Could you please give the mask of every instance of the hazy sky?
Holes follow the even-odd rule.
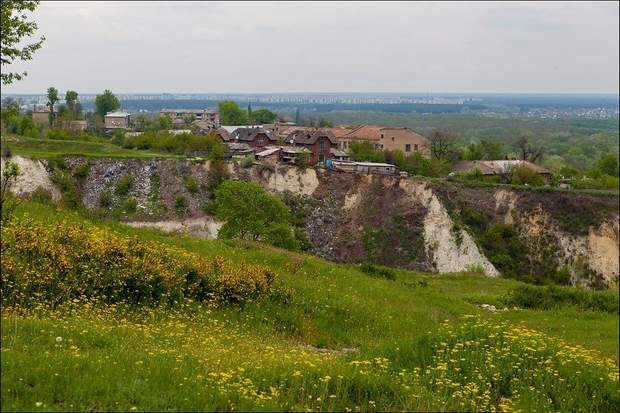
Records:
[[[214,3],[200,2],[42,2],[33,16],[47,40],[30,62],[3,68],[29,71],[27,79],[4,89],[4,93],[43,93],[48,86],[56,86],[61,92],[69,88],[83,93],[100,92],[106,87],[118,93],[145,92],[342,92],[346,91],[391,92],[500,92],[619,93],[619,2],[490,3],[376,2],[267,3],[255,2]]]

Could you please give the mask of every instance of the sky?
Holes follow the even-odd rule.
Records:
[[[26,79],[4,88],[2,93],[43,93],[50,85],[62,91],[72,89],[82,93],[96,93],[108,88],[117,93],[143,93],[380,92],[423,93],[619,93],[619,2],[289,2],[42,2],[32,16],[39,26],[37,34],[46,36],[44,44],[31,61],[2,67],[3,71],[29,71]]]

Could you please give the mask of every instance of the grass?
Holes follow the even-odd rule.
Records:
[[[160,158],[183,158],[177,155],[157,153],[143,150],[134,150],[122,148],[109,142],[91,142],[76,140],[62,140],[40,139],[14,135],[8,135],[1,138],[1,144],[3,148],[9,148],[14,155],[19,155],[39,159],[43,159],[54,158],[60,156],[78,156],[90,158],[110,158],[127,159]]]
[[[90,221],[87,217],[47,204],[24,202],[16,213],[45,223],[68,222],[103,228],[121,237],[132,237],[207,257],[223,256],[232,262],[260,265],[272,269],[291,293],[287,301],[260,298],[240,305],[186,302],[177,307],[105,305],[95,300],[78,299],[53,308],[46,305],[2,309],[2,411],[66,410],[266,410],[332,410],[343,411],[428,410],[570,410],[613,411],[618,409],[618,314],[570,309],[558,310],[519,310],[493,313],[480,309],[475,303],[496,301],[523,283],[514,280],[490,278],[474,274],[433,275],[393,269],[393,279],[371,277],[354,265],[338,265],[307,255],[292,253],[250,242],[204,241],[115,223]]]

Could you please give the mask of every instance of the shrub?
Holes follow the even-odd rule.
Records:
[[[79,209],[82,205],[81,195],[79,191],[76,187],[69,173],[63,170],[55,169],[51,178],[52,182],[58,186],[62,193],[61,203],[66,207],[72,209]]]
[[[115,191],[118,196],[126,196],[129,192],[133,184],[134,180],[133,176],[129,174],[123,174],[125,175],[121,176],[117,182]]]
[[[172,304],[186,298],[202,301],[241,303],[267,295],[274,291],[275,274],[266,267],[247,264],[234,264],[220,257],[207,258],[158,243],[142,241],[136,238],[121,236],[114,232],[91,225],[66,223],[44,224],[26,218],[2,226],[1,262],[2,304],[35,305],[39,303],[54,305],[77,298],[93,298],[107,302],[126,302],[134,304]]]
[[[47,139],[58,140],[68,140],[72,139],[72,138],[71,134],[67,131],[63,129],[48,129],[46,132],[45,136]]]
[[[135,213],[137,208],[137,202],[135,198],[131,197],[128,197],[123,203],[123,211],[129,214]]]
[[[190,193],[195,194],[199,192],[200,186],[198,179],[192,176],[187,176],[183,178],[184,185],[185,187]]]
[[[544,178],[534,170],[523,165],[516,167],[512,170],[512,178],[511,183],[514,185],[519,185],[540,186],[544,186],[545,182]]]
[[[254,158],[250,156],[245,156],[247,157],[242,158],[240,162],[241,167],[246,168],[246,169],[252,167],[254,163]]]
[[[295,248],[299,248],[299,243],[294,239],[289,210],[285,203],[277,197],[268,193],[260,186],[250,182],[227,180],[222,183],[215,192],[215,198],[216,204],[215,209],[217,217],[225,222],[217,236],[223,238],[235,238],[265,241],[274,245]]]
[[[175,198],[175,208],[178,212],[182,212],[186,210],[188,206],[188,202],[185,196],[181,195],[177,195]]]
[[[41,186],[39,186],[29,195],[29,199],[42,203],[48,203],[52,201],[52,195],[50,191],[45,188]]]
[[[99,194],[99,206],[103,208],[108,208],[112,205],[113,201],[113,197],[111,191],[107,190],[104,191]]]
[[[584,310],[588,310],[612,313],[618,313],[619,307],[617,292],[611,291],[590,291],[567,287],[547,286],[520,286],[512,290],[501,298],[506,305],[512,305],[523,308],[538,309],[546,310],[568,308],[572,307]]]
[[[395,280],[396,278],[394,271],[390,269],[377,266],[373,264],[369,263],[364,263],[359,266],[359,270],[368,275],[375,278],[385,278],[391,280]]]
[[[84,163],[79,165],[74,169],[74,174],[77,178],[84,179],[87,177],[90,170],[90,166],[88,163]]]

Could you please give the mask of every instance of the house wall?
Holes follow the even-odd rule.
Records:
[[[49,112],[33,112],[32,115],[33,122],[38,126],[41,125],[49,125]]]
[[[104,122],[105,127],[109,129],[122,128],[129,128],[129,116],[125,117],[118,117],[106,116]]]
[[[407,155],[413,154],[416,150],[416,144],[417,146],[417,151],[421,152],[423,156],[430,158],[431,154],[431,142],[426,138],[416,133],[409,129],[390,129],[386,128],[381,131],[383,137],[378,141],[379,149],[388,150],[401,150]],[[407,145],[410,145],[409,150],[407,152]]]
[[[331,148],[335,148],[337,145],[331,143],[329,139],[325,137],[321,137],[313,144],[299,144],[296,146],[304,147],[311,151],[310,159],[309,160],[310,164],[317,164],[320,160],[320,155],[323,155],[324,160],[330,159],[334,158],[330,151]],[[321,142],[323,142],[323,148],[321,151]]]

